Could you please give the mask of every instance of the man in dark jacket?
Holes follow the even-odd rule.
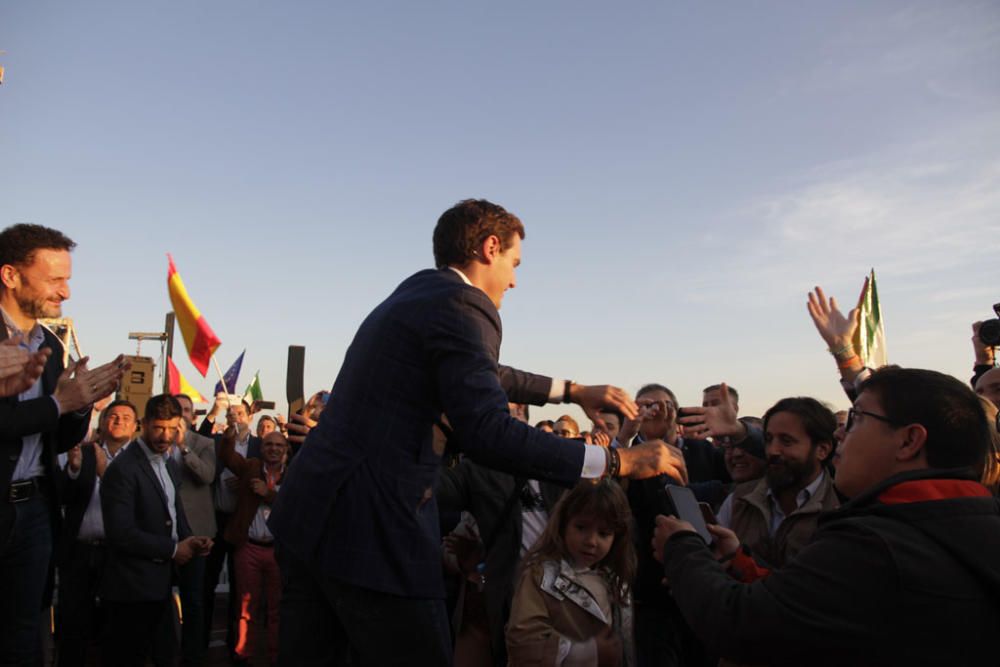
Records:
[[[0,399],[0,593],[0,664],[35,664],[40,658],[39,623],[52,570],[52,549],[60,518],[54,474],[58,467],[57,455],[77,445],[85,436],[93,402],[111,393],[121,376],[122,358],[90,371],[84,359],[64,369],[63,346],[57,337],[40,323],[38,319],[61,317],[61,303],[70,297],[71,252],[76,243],[58,231],[38,225],[17,224],[0,231],[0,341],[13,340],[26,351],[45,359],[43,373],[30,385]]]
[[[769,573],[759,570],[729,530],[715,529],[717,551],[714,555],[684,521],[660,516],[653,546],[662,557],[675,599],[696,633],[726,658],[772,665],[979,665],[996,663],[995,637],[1000,624],[1000,506],[977,480],[989,438],[984,412],[976,396],[958,380],[932,371],[887,367],[873,373],[863,385],[850,413],[836,485],[851,501],[823,518],[813,539],[785,568]],[[716,557],[730,560],[728,574]]]

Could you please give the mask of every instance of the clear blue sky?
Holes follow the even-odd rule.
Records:
[[[358,322],[404,277],[431,264],[431,231],[438,215],[459,199],[485,196],[521,216],[527,230],[517,288],[504,298],[502,361],[530,370],[633,389],[650,380],[665,383],[691,404],[706,384],[726,379],[742,391],[744,413],[758,414],[783,395],[808,394],[844,406],[834,366],[805,311],[806,294],[816,283],[850,304],[870,266],[878,271],[891,362],[940,369],[966,380],[971,373],[970,322],[988,316],[1000,293],[1000,9],[996,2],[758,2],[711,6],[696,2],[188,2],[0,2],[0,62],[7,70],[0,92],[0,226],[30,221],[62,229],[78,242],[67,314],[76,320],[84,350],[100,361],[135,349],[126,332],[159,328],[168,309],[165,254],[171,251],[192,296],[224,343],[218,354],[224,368],[247,347],[241,390],[258,367],[266,397],[283,402],[286,345],[307,345],[307,389],[330,387]],[[179,351],[179,369],[205,393],[216,379],[202,379]]]

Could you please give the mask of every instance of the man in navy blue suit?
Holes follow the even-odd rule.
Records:
[[[498,366],[502,327],[498,312],[505,290],[514,287],[524,229],[518,218],[486,200],[465,200],[442,214],[432,238],[437,269],[421,271],[407,279],[364,320],[348,350],[325,411],[301,448],[284,481],[269,524],[276,538],[284,585],[281,614],[280,663],[287,667],[338,663],[348,643],[364,665],[418,664],[450,665],[451,645],[444,601],[437,505],[433,493],[443,451],[435,447],[434,428],[445,416],[462,451],[476,462],[521,476],[570,486],[580,479],[611,475],[645,478],[664,473],[685,477],[682,454],[657,440],[630,449],[612,450],[568,440],[532,428],[510,416],[507,401],[542,404],[552,399],[579,403],[593,419],[601,406],[613,407],[634,418],[637,408],[624,391],[615,387],[578,385]]]

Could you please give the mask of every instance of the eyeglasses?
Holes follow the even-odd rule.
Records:
[[[860,410],[853,407],[848,410],[847,420],[845,426],[845,433],[851,431],[857,415],[862,415],[874,418],[885,423],[892,425],[896,425],[896,422],[885,416],[866,411]]]

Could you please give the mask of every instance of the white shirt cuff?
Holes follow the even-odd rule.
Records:
[[[65,470],[68,477],[72,480],[77,480],[82,470],[82,462],[81,464],[81,468],[75,471],[73,471],[71,467],[67,464]]]
[[[553,378],[549,393],[548,400],[549,403],[562,403],[565,391],[565,380],[561,379]]]
[[[607,465],[607,454],[602,446],[594,445],[585,445],[585,453],[583,465],[580,475],[581,479],[596,479],[602,477],[605,473]]]

